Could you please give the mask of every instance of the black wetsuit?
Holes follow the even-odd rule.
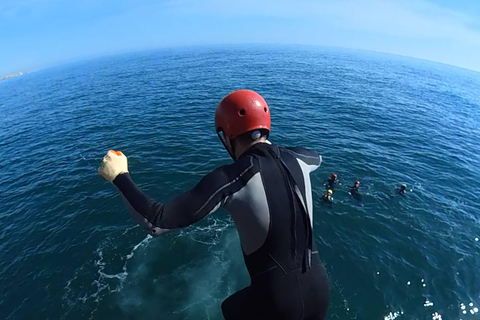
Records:
[[[357,200],[361,201],[362,199],[362,197],[359,192],[359,187],[354,185],[354,186],[351,187],[350,192],[351,196]]]
[[[329,301],[329,285],[326,271],[320,260],[312,234],[313,210],[311,189],[309,173],[317,168],[321,162],[321,157],[316,152],[300,148],[285,148],[265,143],[257,143],[232,164],[220,167],[207,175],[191,190],[180,195],[168,204],[156,202],[144,195],[131,179],[129,173],[120,175],[113,181],[124,197],[132,215],[141,224],[154,236],[170,230],[187,226],[203,218],[223,206],[231,213],[239,234],[246,266],[251,278],[251,285],[228,297],[222,304],[222,311],[225,319],[324,319]]]
[[[326,181],[327,187],[329,189],[330,189],[334,190],[335,186],[338,182],[338,180],[336,179],[331,178]]]

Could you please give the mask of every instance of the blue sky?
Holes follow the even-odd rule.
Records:
[[[320,45],[362,49],[403,55],[445,63],[480,71],[480,1],[476,0],[262,0],[60,0],[0,0],[0,76],[19,71],[28,71],[74,60],[135,50],[187,45],[252,43],[279,43]]]

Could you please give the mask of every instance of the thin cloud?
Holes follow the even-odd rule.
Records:
[[[70,59],[102,54],[107,47],[110,52],[164,46],[235,43],[278,43],[323,45],[377,51],[403,55],[445,63],[480,71],[480,28],[476,28],[480,20],[480,12],[455,10],[424,0],[261,0],[145,0],[140,2],[131,0],[87,0],[75,2],[64,0],[0,0],[0,28],[16,47],[8,46],[9,50],[3,50],[4,64],[10,61],[44,60],[54,64],[53,59]],[[43,50],[34,49],[40,43],[49,45]],[[11,22],[2,23],[7,14]],[[35,52],[28,55],[24,52]]]
[[[198,1],[192,0],[181,0],[176,7],[178,13],[191,14],[208,14],[221,17],[236,16],[253,17],[257,16],[272,17],[318,19],[319,26],[325,26],[329,25],[356,30],[373,31],[377,33],[410,38],[439,39],[445,38],[465,41],[469,43],[480,44],[480,31],[468,26],[479,18],[470,16],[466,13],[444,8],[430,2],[420,1],[365,0],[367,1],[345,0],[330,1],[314,0],[235,0],[231,1],[215,0]]]
[[[283,36],[285,42],[324,45],[331,45],[399,54],[451,64],[480,71],[480,31],[472,26],[480,20],[478,16],[444,7],[424,0],[403,1],[397,0],[339,0],[335,1],[317,0],[233,0],[229,1],[217,0],[198,1],[194,0],[180,0],[175,2],[181,5],[172,8],[173,12],[180,15],[195,16],[206,16],[212,19],[237,19],[251,18],[257,21],[264,20],[267,29],[269,19],[276,18],[285,24],[270,34],[271,38],[277,40]],[[301,20],[305,28],[297,28],[289,22]],[[269,36],[261,28],[258,33],[263,41]]]

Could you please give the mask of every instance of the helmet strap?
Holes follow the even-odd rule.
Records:
[[[231,157],[235,162],[237,160],[235,156],[235,148],[233,142],[232,140],[231,143],[232,141],[231,145],[230,143],[232,150],[231,152],[229,148],[228,148],[225,142],[225,140],[220,133],[220,131],[217,131],[217,134],[220,140]]]

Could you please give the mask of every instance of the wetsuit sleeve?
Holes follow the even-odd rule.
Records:
[[[114,184],[118,187],[134,220],[145,228],[151,235],[155,236],[171,230],[188,226],[198,221],[210,213],[212,213],[222,205],[226,199],[227,195],[217,191],[214,187],[226,177],[221,176],[223,171],[219,170],[211,173],[203,178],[192,190],[182,193],[170,202],[166,204],[156,201],[144,194],[132,179],[128,173],[120,175],[114,180]]]
[[[321,165],[322,161],[322,156],[317,153],[316,151],[300,147],[289,147],[285,148],[287,149],[298,159],[305,163],[309,167],[310,171],[310,172],[315,170]]]
[[[117,187],[121,193],[131,214],[135,221],[144,227],[151,235],[156,236],[172,230],[188,226],[200,220],[209,214],[215,211],[225,204],[229,195],[242,187],[243,180],[241,178],[244,173],[239,172],[238,166],[225,166],[219,168],[205,176],[194,188],[181,194],[170,202],[165,204],[156,201],[144,194],[132,179],[129,173],[119,175],[113,182]]]

